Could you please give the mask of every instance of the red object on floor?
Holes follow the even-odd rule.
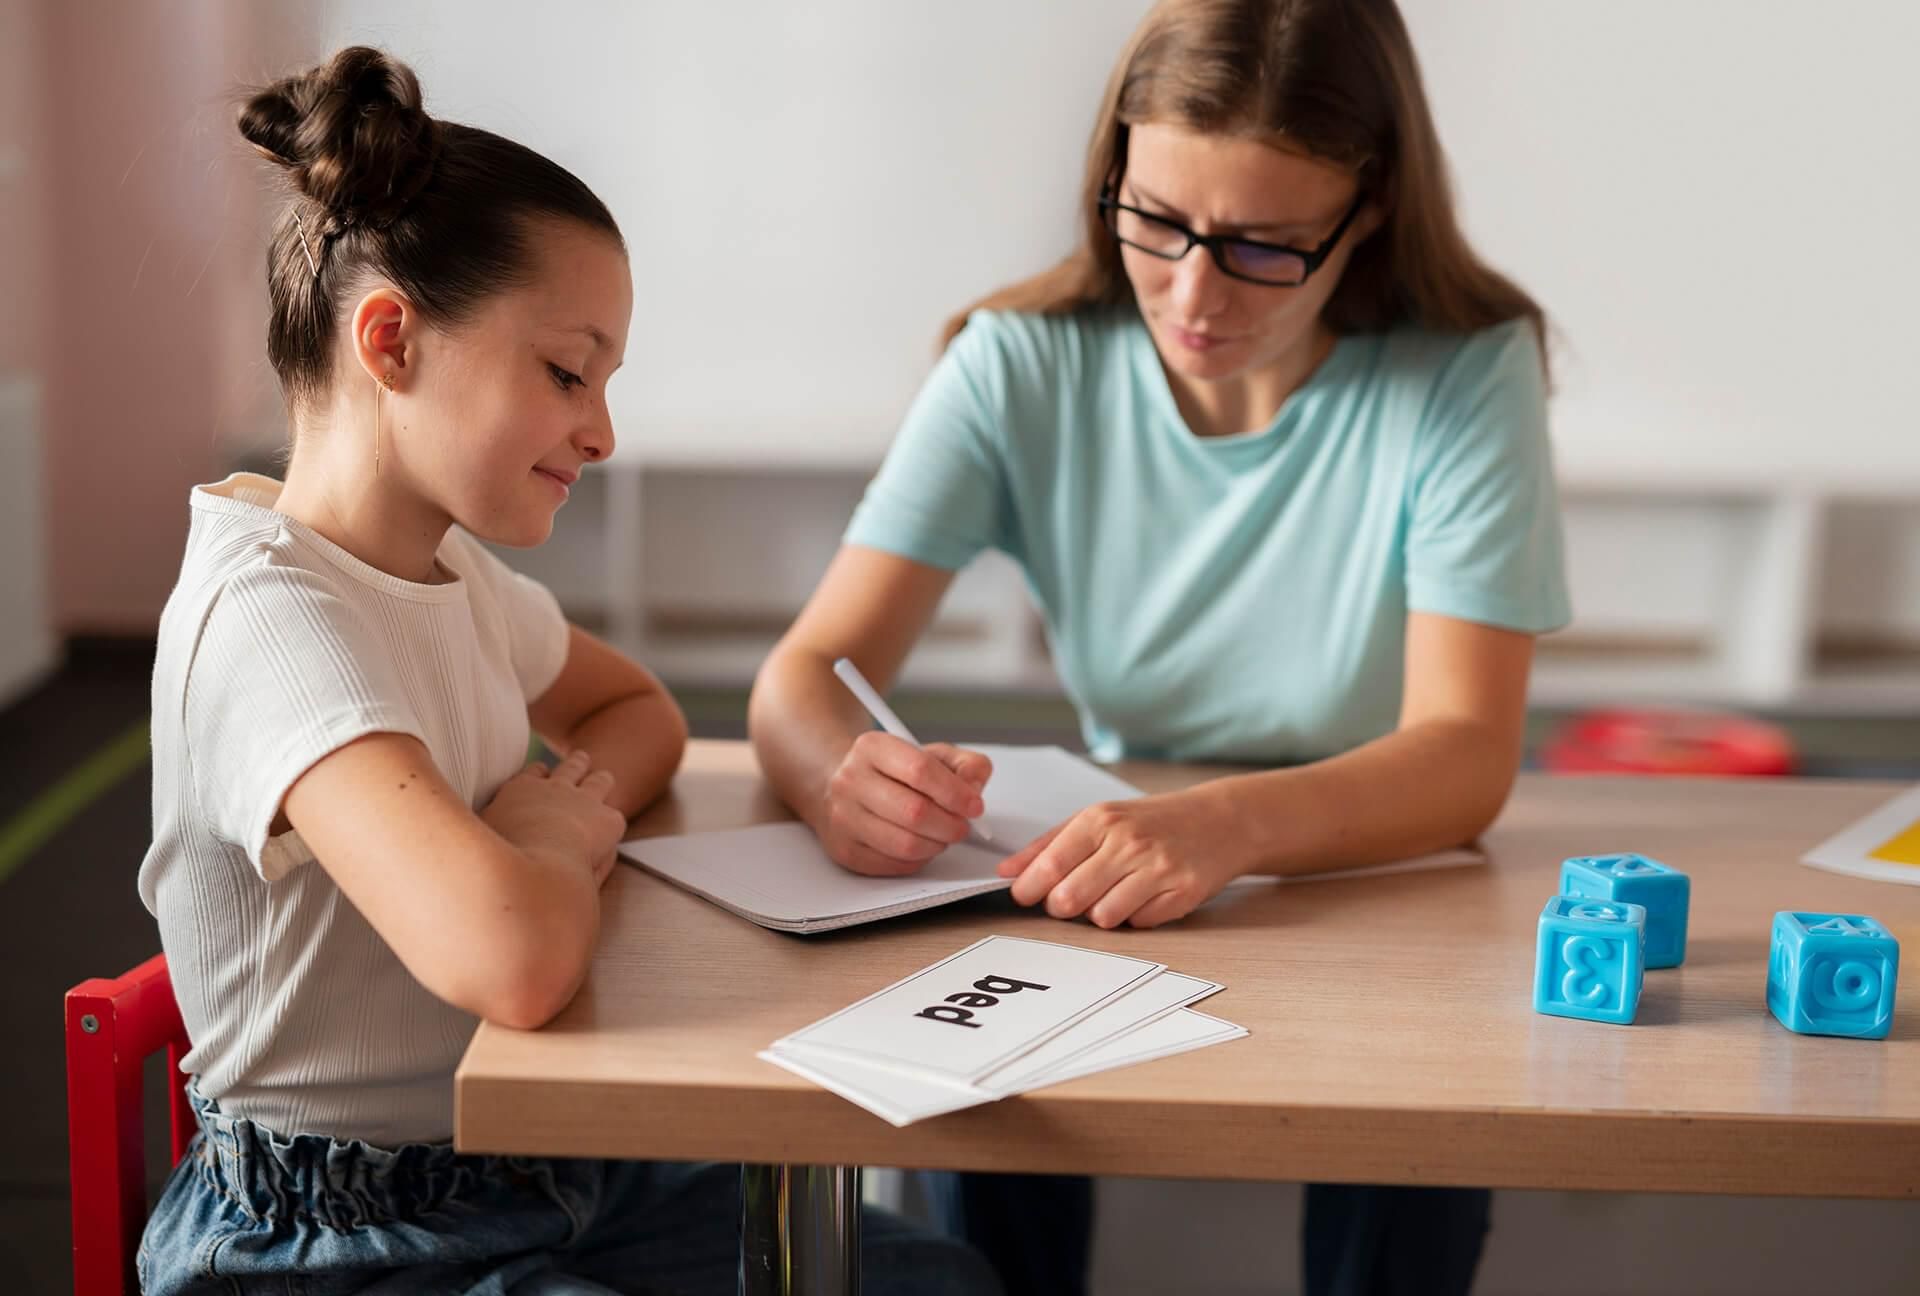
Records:
[[[74,1278],[75,1296],[118,1296],[139,1291],[134,1261],[147,1214],[143,1093],[144,1061],[164,1047],[169,1067],[172,1158],[177,1164],[197,1126],[178,1066],[190,1046],[171,987],[164,955],[157,955],[116,979],[92,978],[66,992],[65,1012]]]
[[[1541,750],[1542,767],[1557,773],[1625,773],[1659,775],[1774,776],[1791,774],[1796,756],[1787,735],[1777,727],[1733,714],[1692,710],[1612,709],[1586,713],[1569,720],[1551,735]]]

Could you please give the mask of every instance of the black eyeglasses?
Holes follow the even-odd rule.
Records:
[[[1326,261],[1365,203],[1364,188],[1335,228],[1317,248],[1306,250],[1229,235],[1202,235],[1173,220],[1120,203],[1110,190],[1098,200],[1105,223],[1119,242],[1160,259],[1178,261],[1197,245],[1205,247],[1220,270],[1231,277],[1268,286],[1299,286]]]

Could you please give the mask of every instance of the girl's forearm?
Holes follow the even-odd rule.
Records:
[[[630,818],[662,796],[681,762],[687,738],[687,725],[683,714],[669,693],[662,689],[621,697],[589,714],[560,739],[563,753],[581,747],[590,754],[595,768],[612,771],[616,788],[610,802]]]

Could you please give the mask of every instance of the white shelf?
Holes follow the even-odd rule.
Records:
[[[1652,704],[1683,702],[1724,701],[1726,668],[1712,661],[1650,664],[1642,662],[1564,661],[1545,656],[1535,663],[1529,697],[1535,705],[1570,708],[1606,703]]]
[[[1903,585],[1920,582],[1919,489],[1837,473],[1787,480],[1747,474],[1735,467],[1715,477],[1703,471],[1656,478],[1584,475],[1563,484],[1576,619],[1572,635],[1599,631],[1630,649],[1637,630],[1652,642],[1692,637],[1701,644],[1692,654],[1557,652],[1550,641],[1538,655],[1531,695],[1536,702],[1567,706],[1638,702],[1857,713],[1920,712],[1920,652],[1881,663],[1842,664],[1821,660],[1816,644],[1830,624],[1863,621],[1911,638],[1920,603]]]
[[[51,671],[58,657],[45,579],[46,568],[42,440],[38,383],[26,377],[0,373],[0,551],[8,558],[0,568],[0,706],[23,694]]]
[[[651,669],[673,683],[703,687],[739,687],[749,682],[773,646],[773,637],[720,636],[686,637],[653,635],[636,645],[615,640],[617,646],[644,659]],[[1022,661],[1010,666],[983,656],[973,645],[921,644],[904,668],[900,682],[905,687],[935,691],[956,690],[1055,695],[1060,691],[1058,677],[1044,661]]]
[[[1696,705],[1853,713],[1920,712],[1920,652],[1866,661],[1828,661],[1816,650],[1823,633],[1836,629],[1920,644],[1920,491],[1833,475],[1819,482],[1773,480],[1734,470],[1716,476],[1704,470],[1675,476],[1575,473],[1562,486],[1576,622],[1565,638],[1542,645],[1531,686],[1535,704],[1569,708],[1619,703]],[[581,485],[547,548],[516,559],[554,586],[566,606],[675,683],[744,686],[814,586],[884,448],[876,429],[849,427],[706,436],[685,429],[635,448]],[[1047,693],[1059,690],[1022,578],[1004,558],[990,554],[958,578],[930,635],[909,661],[903,681],[916,687]]]
[[[617,476],[636,476],[652,470],[719,472],[871,473],[880,465],[896,429],[855,418],[828,422],[785,421],[744,426],[671,424],[651,426],[641,423],[640,430],[626,433],[605,470]]]
[[[1816,670],[1802,683],[1788,703],[1788,709],[1848,714],[1920,714],[1920,663],[1902,666]]]

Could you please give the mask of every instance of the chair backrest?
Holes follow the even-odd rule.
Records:
[[[65,1020],[75,1296],[117,1296],[138,1291],[134,1262],[146,1215],[143,1083],[145,1059],[164,1047],[168,1053],[172,1157],[177,1163],[197,1126],[178,1067],[189,1047],[163,955],[157,955],[116,979],[91,978],[66,993]]]

